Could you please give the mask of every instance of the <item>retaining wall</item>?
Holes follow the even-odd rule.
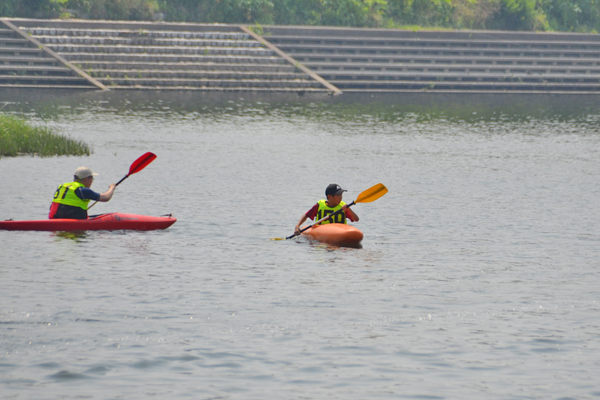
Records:
[[[269,91],[338,93],[345,92],[545,93],[600,93],[600,35],[586,34],[479,31],[414,31],[317,27],[265,26],[261,37],[244,26],[216,24],[187,24],[109,21],[4,19],[0,31],[0,87],[38,87],[77,89]]]

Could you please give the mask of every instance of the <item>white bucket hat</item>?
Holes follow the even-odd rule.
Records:
[[[83,166],[78,168],[77,169],[74,175],[76,179],[83,179],[92,176],[96,176],[100,174],[94,173],[93,173],[91,169],[87,167]]]

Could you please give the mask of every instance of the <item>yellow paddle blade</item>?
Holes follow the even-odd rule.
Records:
[[[287,240],[284,238],[272,238],[269,240],[276,240],[274,241],[283,240]]]
[[[365,203],[374,201],[378,199],[387,193],[388,189],[381,183],[380,183],[362,192],[355,201],[355,203]]]

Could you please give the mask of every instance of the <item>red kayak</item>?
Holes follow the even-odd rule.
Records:
[[[85,220],[69,219],[55,219],[20,221],[0,221],[0,230],[16,230],[39,231],[76,231],[99,230],[131,230],[144,231],[161,229],[165,229],[174,224],[178,220],[169,215],[160,217],[118,213],[109,213],[107,214],[95,215]]]
[[[302,234],[313,240],[316,240],[321,242],[338,246],[353,247],[359,247],[363,237],[363,233],[358,229],[350,225],[337,223],[329,223],[331,224],[317,225],[303,232]]]

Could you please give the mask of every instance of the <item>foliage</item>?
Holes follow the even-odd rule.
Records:
[[[67,0],[69,9],[75,10],[75,16],[92,19],[117,20],[152,20],[156,11],[158,11],[158,4],[156,1],[142,0]]]
[[[388,11],[387,15],[395,21],[403,24],[427,26],[450,26],[452,11],[452,0],[388,0]]]
[[[0,114],[0,157],[5,156],[16,156],[23,153],[34,155],[44,156],[67,155],[90,155],[91,151],[88,145],[80,141],[76,141],[54,133],[49,129],[45,127],[35,127],[30,125],[23,119],[3,114]]]
[[[481,0],[477,1],[471,0],[453,0],[453,10],[451,20],[451,26],[456,27],[462,27],[470,29],[489,29],[499,11],[501,6],[499,0]]]
[[[496,18],[491,27],[495,29],[514,30],[534,30],[536,27],[535,21],[536,7],[536,0],[501,0],[500,5],[500,9],[498,14],[499,18]]]
[[[273,17],[273,10],[274,4],[268,0],[164,0],[160,0],[160,10],[166,14],[165,19],[169,21],[201,22],[206,23],[214,22],[231,23],[249,23],[270,24],[274,23]]]
[[[43,18],[69,17],[116,20],[152,20],[159,13],[168,21],[211,23],[275,24],[286,25],[316,25],[370,27],[385,27],[416,26],[432,28],[461,29],[544,30],[582,32],[598,32],[600,28],[600,0],[0,0],[0,16]]]
[[[64,1],[60,0],[0,0],[0,16],[12,17],[35,18],[45,18],[56,17],[59,15],[61,8],[65,5]]]
[[[387,2],[380,0],[320,0],[318,6],[317,11],[313,16],[315,25],[346,26],[358,26],[373,27],[378,25],[387,6]]]
[[[547,0],[543,2],[543,7],[551,29],[578,32],[596,32],[600,31],[600,0]]]

